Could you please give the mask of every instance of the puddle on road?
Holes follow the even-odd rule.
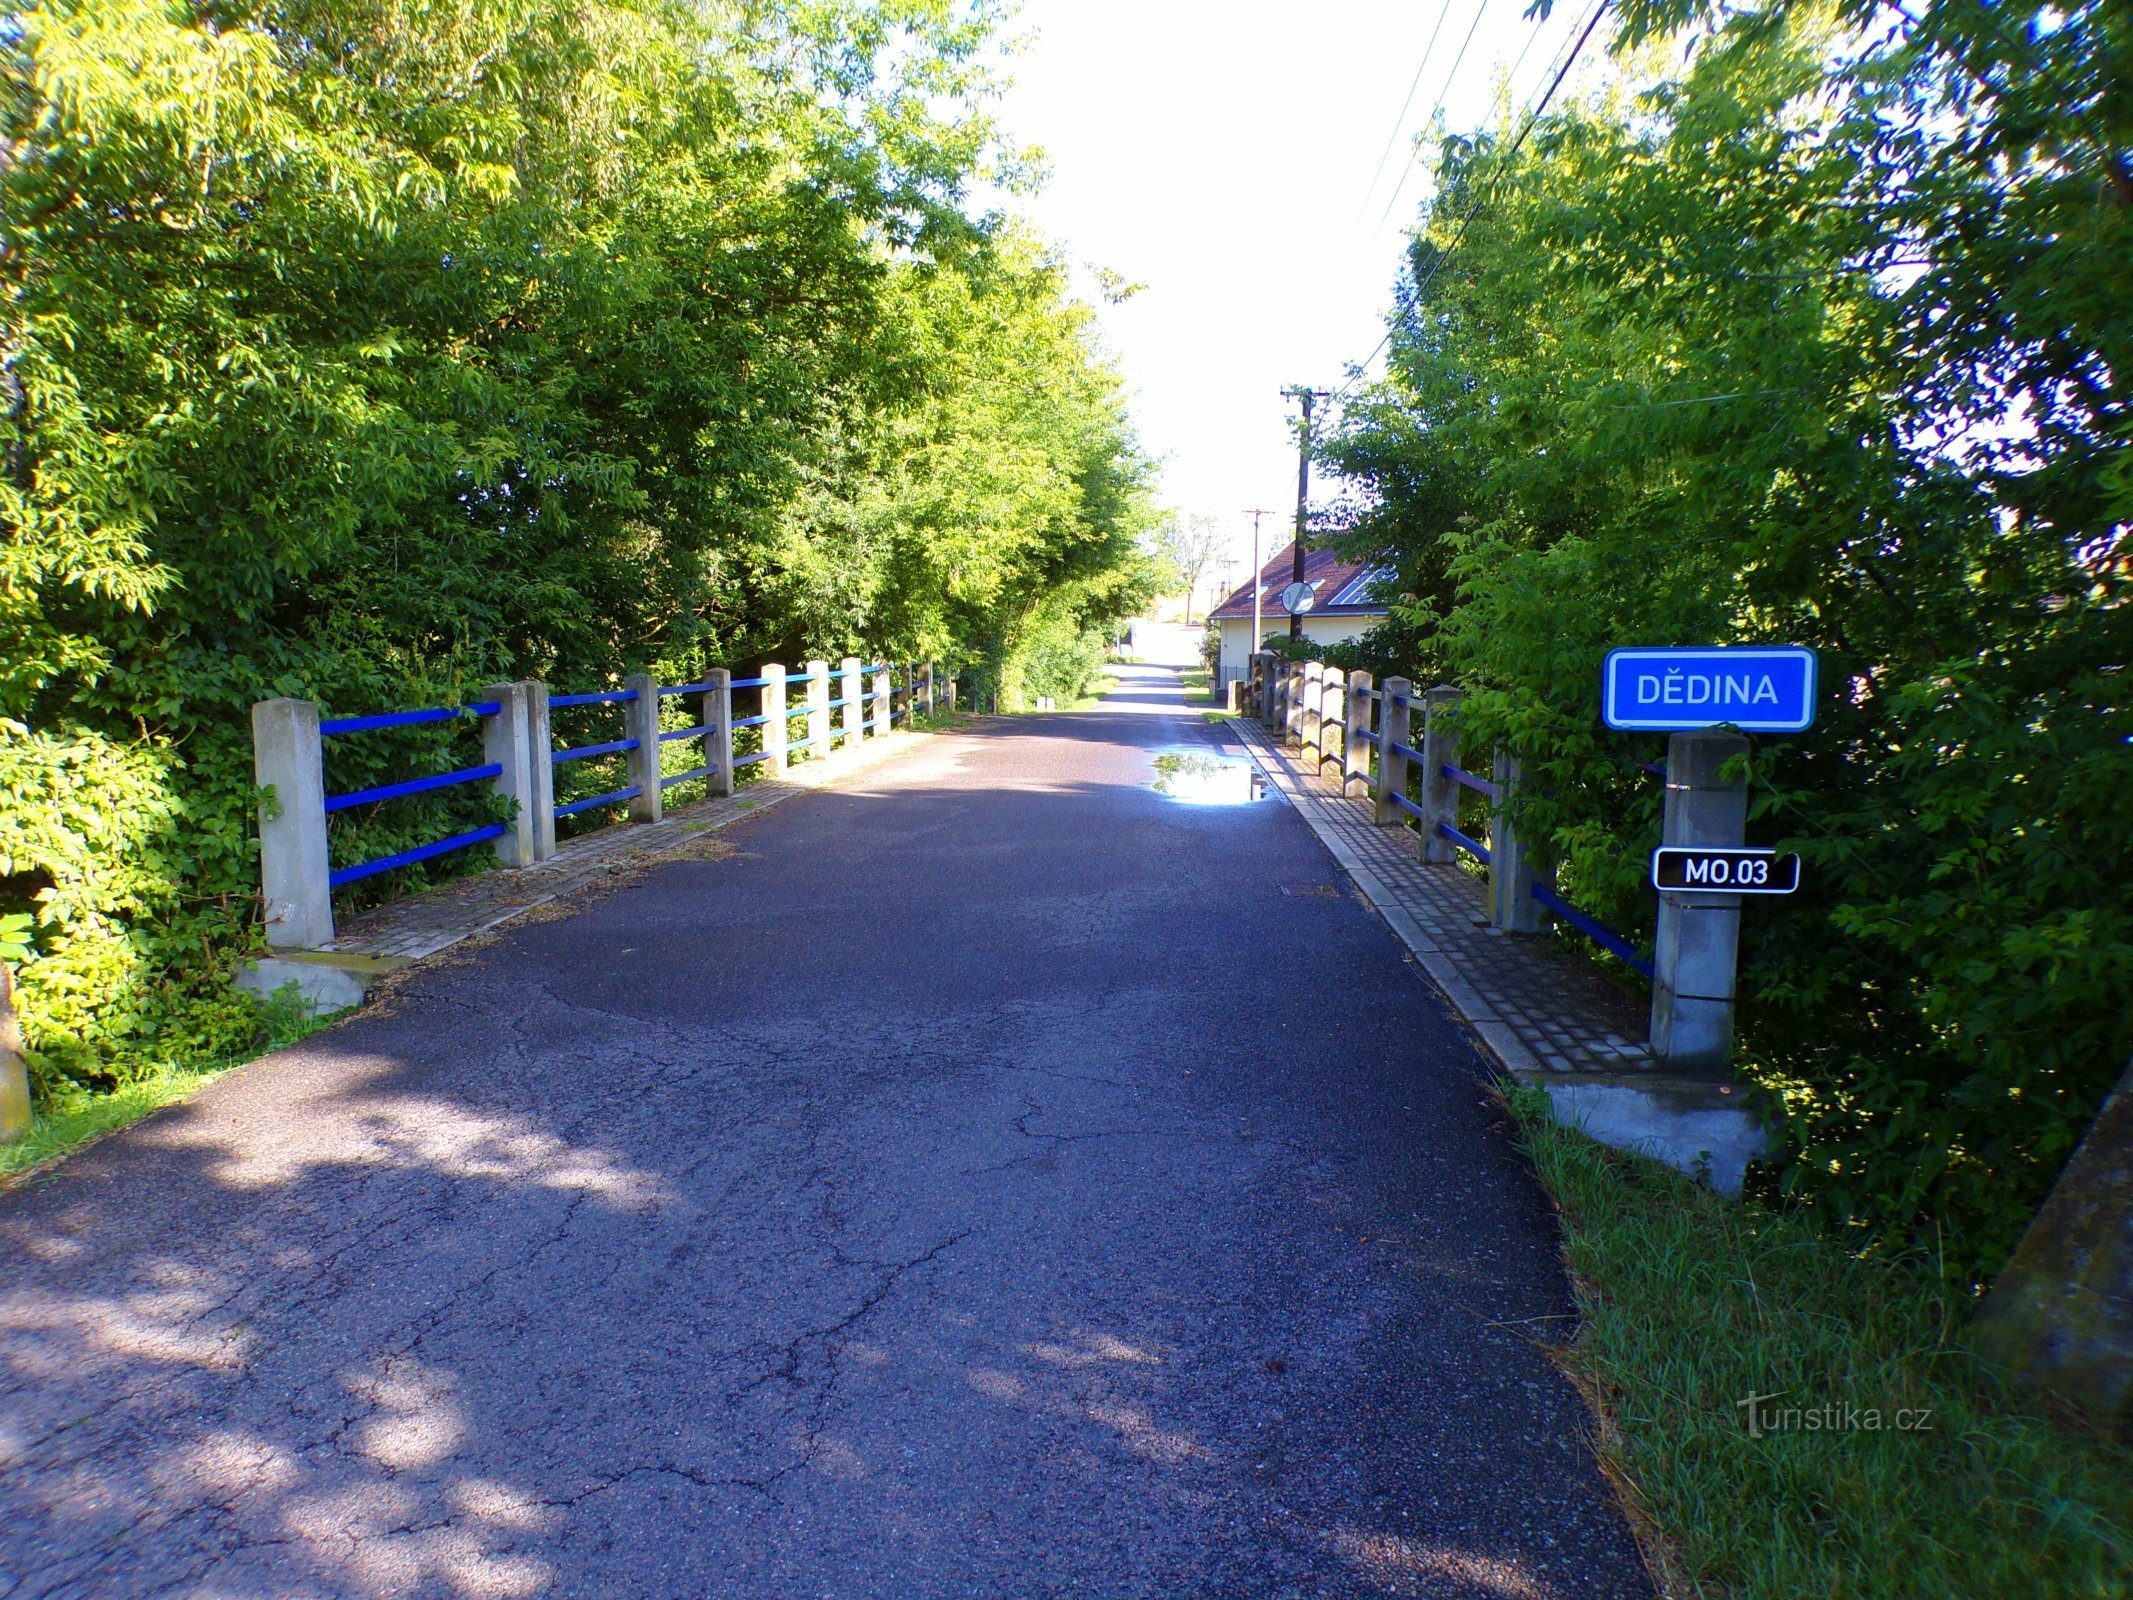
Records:
[[[1156,792],[1181,803],[1208,806],[1243,805],[1266,797],[1264,777],[1249,759],[1218,755],[1204,749],[1162,751],[1154,756],[1155,776],[1152,785]]]

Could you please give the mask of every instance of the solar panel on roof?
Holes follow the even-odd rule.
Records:
[[[1333,606],[1373,604],[1378,600],[1376,589],[1381,580],[1391,577],[1391,568],[1382,566],[1365,568],[1348,581],[1326,604]]]

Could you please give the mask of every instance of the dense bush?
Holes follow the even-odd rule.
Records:
[[[1752,837],[1805,857],[1805,888],[1744,917],[1742,1049],[1749,1070],[1779,1093],[1789,1150],[1769,1181],[1859,1241],[1927,1239],[1957,1275],[1984,1273],[2004,1254],[2133,1049],[2133,835],[2124,825],[2133,779],[2127,374],[2133,371],[2133,116],[2126,11],[2099,2],[2017,14],[1935,0],[1913,14],[1773,2],[1741,10],[1633,5],[1618,53],[1632,91],[1552,112],[1532,129],[1444,142],[1439,200],[1416,237],[1393,328],[1391,374],[1359,395],[1326,452],[1356,487],[1346,537],[1399,562],[1415,672],[1465,684],[1470,738],[1516,747],[1534,778],[1521,807],[1573,897],[1620,926],[1651,926],[1644,860],[1658,833],[1657,740],[1605,733],[1596,717],[1601,656],[1616,644],[1784,641],[1817,648],[1825,686],[1814,730],[1755,749]]]
[[[1014,670],[1003,680],[1002,709],[1025,709],[1039,697],[1049,697],[1060,703],[1070,703],[1087,693],[1102,674],[1107,652],[1103,632],[1089,627],[1070,609],[1063,609],[1040,619],[1030,632],[1027,643],[1013,664]]]
[[[43,1084],[107,1082],[164,1061],[223,1054],[255,1025],[226,986],[256,917],[248,703],[277,693],[316,697],[337,713],[465,702],[485,682],[532,676],[582,690],[647,667],[680,682],[708,665],[874,651],[997,667],[1029,649],[1040,616],[1095,621],[1139,599],[1146,468],[1085,325],[1041,245],[966,201],[993,144],[976,104],[986,17],[943,0],[699,8],[651,0],[299,0],[294,6],[157,0],[46,0],[11,13],[1,201],[6,400],[0,456],[0,913],[35,907],[39,924],[20,990]],[[336,859],[360,859],[481,820],[481,797],[444,795],[335,818]],[[465,727],[336,741],[329,758],[335,790],[453,763]]]

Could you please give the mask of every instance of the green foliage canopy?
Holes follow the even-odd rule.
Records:
[[[995,155],[981,57],[994,20],[987,2],[559,0],[40,0],[6,23],[0,334],[0,913],[34,908],[39,923],[20,991],[44,1090],[107,1083],[160,1061],[224,1055],[254,1024],[225,981],[250,944],[256,894],[247,704],[295,693],[347,712],[463,701],[481,684],[521,676],[587,689],[645,667],[684,682],[705,665],[880,651],[1002,671],[1048,607],[1092,618],[1134,598],[1147,469],[1087,323],[1040,244],[969,202]],[[485,820],[453,793],[335,817],[336,860],[362,859]],[[330,753],[335,790],[436,768],[453,735],[419,729]]]
[[[2133,27],[2123,6],[1991,9],[1931,0],[1916,15],[1775,1],[1741,8],[1632,5],[1618,55],[1632,83],[1537,123],[1442,144],[1439,197],[1414,242],[1393,325],[1391,373],[1359,395],[1325,453],[1356,487],[1347,536],[1399,562],[1418,667],[1468,686],[1469,738],[1519,749],[1536,781],[1522,806],[1572,897],[1619,926],[1650,926],[1643,858],[1657,840],[1660,794],[1635,763],[1657,752],[1597,725],[1599,659],[1615,644],[1788,641],[1818,649],[1827,693],[1811,734],[1762,744],[1753,757],[1753,837],[1806,858],[1804,893],[1744,918],[1743,1047],[1750,1070],[1780,1093],[1789,1149],[1773,1181],[1863,1241],[1937,1241],[1954,1273],[1984,1272],[2005,1252],[2133,1049],[2133,847],[2123,820],[2133,769],[2129,374],[2133,374]]]

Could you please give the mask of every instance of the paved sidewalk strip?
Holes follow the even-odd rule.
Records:
[[[1311,773],[1300,752],[1276,745],[1263,729],[1243,718],[1229,718],[1227,726],[1248,748],[1270,783],[1293,806],[1408,947],[1429,977],[1508,1069],[1516,1073],[1620,1073],[1651,1069],[1644,1002],[1560,951],[1545,937],[1506,934],[1488,924],[1483,883],[1459,865],[1420,861],[1418,837],[1410,827],[1377,827],[1370,800],[1347,797],[1337,782]]]
[[[931,735],[900,730],[821,761],[801,761],[781,777],[764,777],[743,785],[735,795],[708,799],[674,809],[656,824],[619,823],[562,843],[556,856],[528,868],[495,868],[375,907],[348,919],[326,952],[407,962],[429,957],[626,867],[642,865],[792,797],[824,786],[923,744]]]

